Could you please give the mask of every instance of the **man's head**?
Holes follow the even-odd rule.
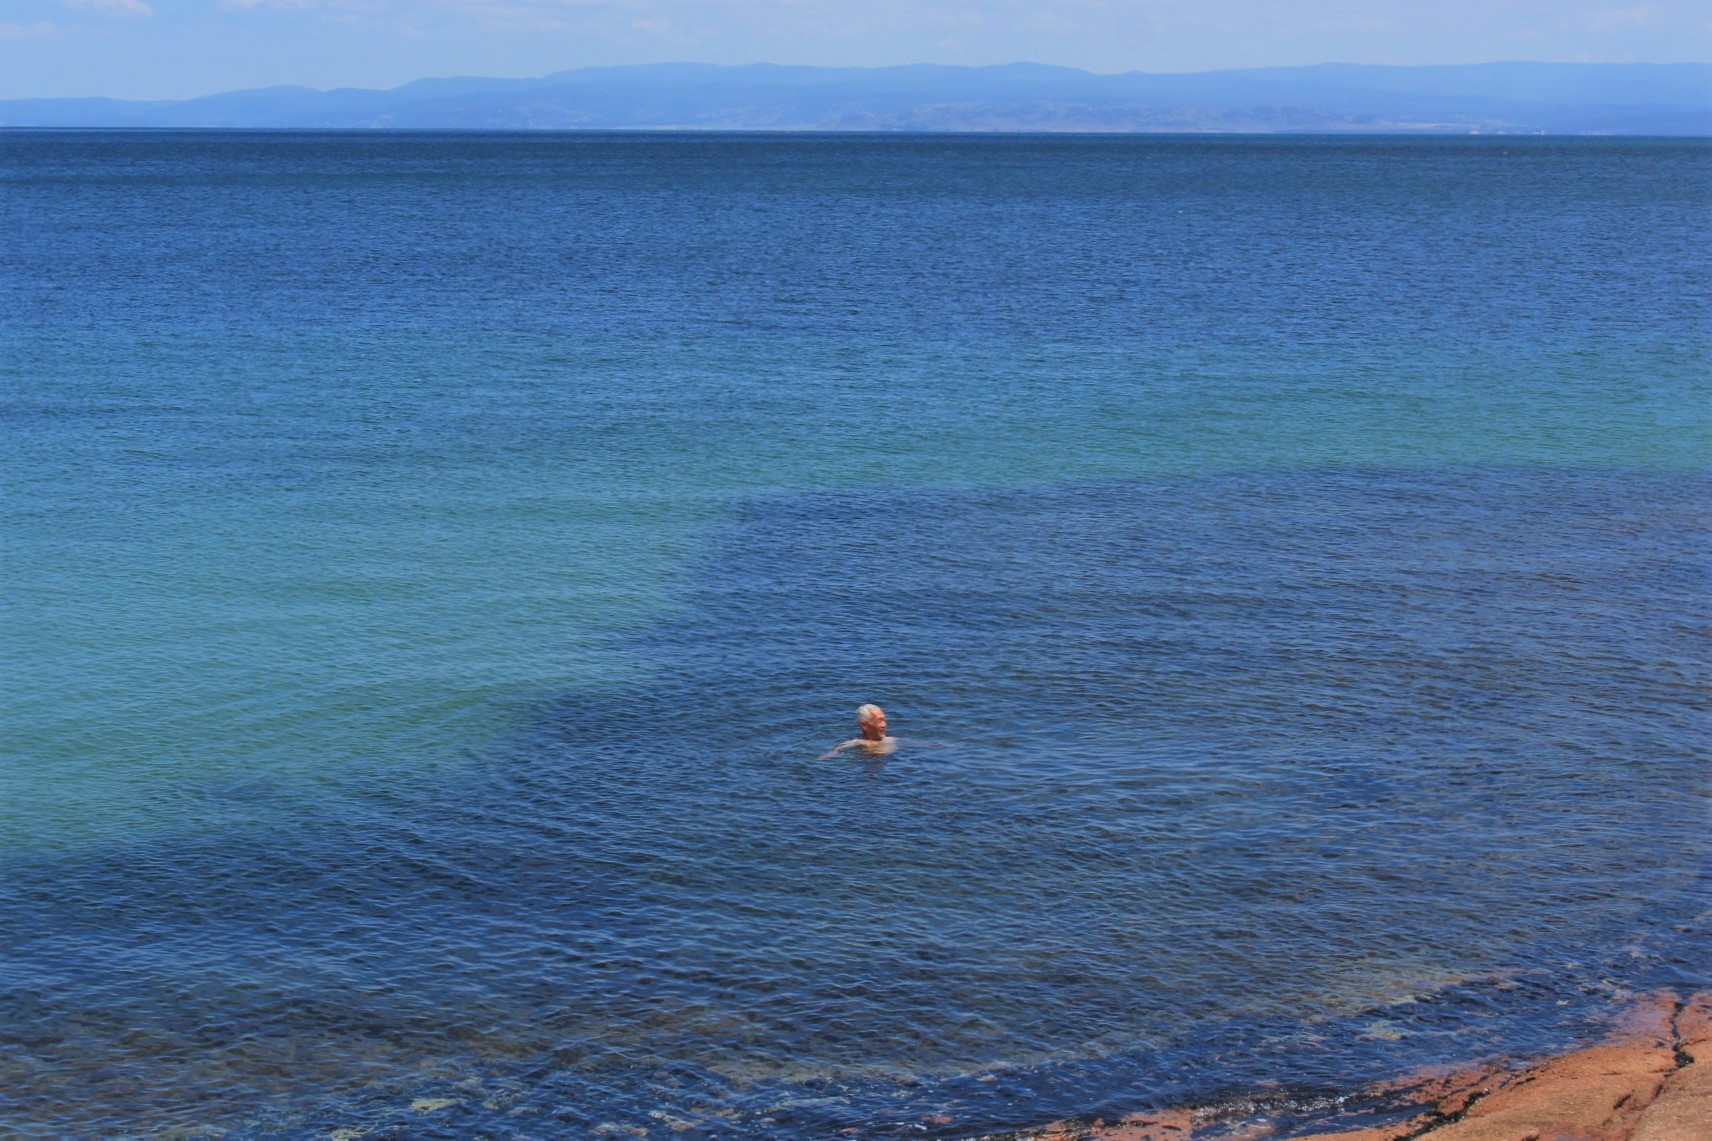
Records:
[[[883,740],[886,735],[887,723],[885,713],[878,706],[871,704],[863,704],[856,712],[858,726],[864,739],[875,741]]]

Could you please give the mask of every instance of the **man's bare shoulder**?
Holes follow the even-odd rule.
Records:
[[[866,756],[878,756],[889,755],[897,751],[899,744],[898,738],[888,736],[877,741],[859,737],[841,743],[822,755],[820,759],[828,759],[846,750],[855,750]]]

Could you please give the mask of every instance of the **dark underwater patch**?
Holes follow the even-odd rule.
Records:
[[[1214,1100],[1278,1081],[1306,1101],[1415,1064],[1561,1043],[1622,989],[1704,976],[1706,885],[1707,480],[1651,474],[1471,469],[1281,473],[1015,491],[876,491],[785,496],[749,503],[686,579],[680,612],[621,641],[647,668],[637,683],[543,702],[489,755],[430,791],[281,812],[278,827],[17,866],[0,891],[0,929],[8,933],[0,1078],[5,1118],[47,1131],[220,1125],[259,1137],[364,1124],[403,1135],[585,1136],[605,1124],[711,1137],[958,1135],[1082,1112]],[[885,704],[906,747],[886,763],[818,759],[864,700]]]

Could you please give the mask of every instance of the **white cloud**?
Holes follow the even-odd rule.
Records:
[[[388,7],[386,0],[219,0],[220,6],[229,10],[248,11],[263,9],[278,11],[309,11],[313,10],[339,12],[364,11],[376,11]]]
[[[0,23],[0,41],[44,37],[55,35],[58,29],[52,23],[45,21],[38,21],[32,24]]]
[[[133,18],[149,18],[156,15],[155,10],[143,0],[59,0],[63,6],[72,10],[110,16]]]
[[[1586,17],[1586,23],[1596,31],[1612,31],[1635,27],[1643,27],[1658,22],[1658,12],[1650,6],[1638,6],[1636,7],[1604,10],[1591,13]]]

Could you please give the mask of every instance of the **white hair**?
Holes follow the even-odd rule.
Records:
[[[883,716],[883,711],[876,705],[870,703],[859,706],[856,711],[856,717],[858,724],[865,722],[876,716]]]

